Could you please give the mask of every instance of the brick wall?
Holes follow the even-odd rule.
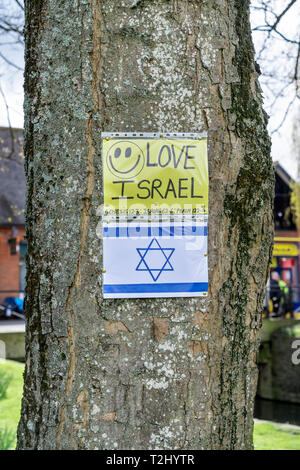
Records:
[[[24,241],[24,235],[25,229],[22,227],[15,228],[15,233],[13,234],[11,228],[1,227],[0,226],[0,301],[3,301],[5,297],[12,295],[12,296],[16,296],[18,294],[16,292],[6,293],[1,293],[4,290],[9,291],[20,290],[20,254],[19,245],[20,241]],[[18,250],[16,254],[11,255],[11,250],[7,240],[12,238],[16,238]]]

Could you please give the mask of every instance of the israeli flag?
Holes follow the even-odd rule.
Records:
[[[194,297],[207,295],[208,285],[207,244],[207,223],[189,224],[176,224],[162,225],[157,223],[140,226],[129,224],[122,224],[108,225],[103,228],[104,265],[103,270],[103,298],[139,298],[162,297]]]

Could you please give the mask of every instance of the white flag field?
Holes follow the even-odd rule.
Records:
[[[157,224],[145,225],[119,224],[104,226],[103,231],[103,250],[104,254],[103,267],[103,292],[104,298],[131,298],[168,297],[194,297],[207,295],[208,286],[207,251],[207,223],[190,222],[188,223],[175,223],[168,226]]]

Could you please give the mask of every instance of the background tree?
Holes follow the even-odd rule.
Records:
[[[262,76],[260,81],[266,98],[267,110],[271,117],[278,116],[271,126],[271,133],[274,134],[281,128],[293,107],[297,103],[300,98],[300,38],[299,25],[300,5],[298,0],[252,0],[251,4],[252,8],[252,23],[254,36],[256,44],[256,57],[262,71]]]
[[[4,105],[4,114],[6,118],[10,133],[10,147],[5,158],[10,158],[14,153],[17,146],[15,133],[13,131],[13,127],[11,116],[11,96],[8,96],[7,89],[13,88],[13,84],[16,74],[19,76],[23,74],[22,60],[24,45],[23,29],[24,21],[24,9],[22,0],[0,0],[0,104]]]
[[[18,70],[23,70],[13,59],[8,56],[9,46],[17,46],[23,48],[24,42],[23,32],[24,18],[24,6],[22,0],[0,0],[0,57],[4,63]]]
[[[295,103],[299,97],[299,67],[300,39],[299,32],[296,26],[291,25],[291,18],[296,25],[296,19],[300,15],[299,2],[295,0],[252,0],[250,3],[252,15],[252,28],[257,51],[257,60],[262,70],[262,77],[260,81],[266,98],[265,103],[266,108],[271,117],[279,116],[270,127],[271,132],[275,133],[280,129],[291,112]],[[23,48],[24,42],[24,5],[23,0],[0,0],[0,76],[4,82],[8,79],[6,75],[11,72],[15,74],[22,70],[22,64],[20,60],[20,52]]]
[[[25,5],[26,20],[25,121],[25,146],[27,181],[27,226],[28,248],[26,306],[27,325],[25,382],[18,436],[18,449],[243,449],[252,447],[253,407],[257,375],[256,357],[261,313],[273,235],[272,209],[273,193],[273,174],[265,116],[262,110],[249,23],[249,2],[218,0],[121,0],[80,0],[73,2],[26,0]],[[138,299],[102,300],[102,243],[96,238],[97,208],[102,201],[100,131],[160,131],[197,132],[207,129],[209,138],[210,202],[208,256],[210,285],[208,298]]]

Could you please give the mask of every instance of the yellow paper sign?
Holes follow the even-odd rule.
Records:
[[[289,243],[283,244],[284,243],[280,244],[274,244],[273,255],[274,256],[297,256],[298,254],[298,249],[296,245],[294,244],[287,244]]]
[[[176,214],[208,214],[208,174],[207,151],[207,140],[198,138],[172,138],[168,139],[140,138],[105,138],[102,143],[104,190],[104,205],[105,213],[130,214],[147,214],[151,213]]]

